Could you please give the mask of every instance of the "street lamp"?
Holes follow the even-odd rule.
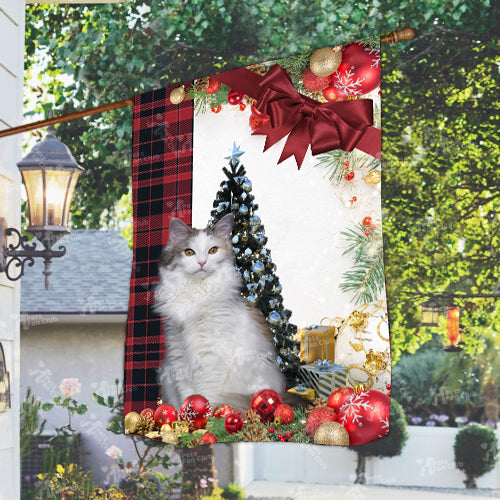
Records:
[[[434,300],[429,300],[421,305],[421,326],[432,327],[438,326],[439,322],[439,313],[440,309],[438,304]]]
[[[33,266],[35,257],[40,257],[44,259],[45,288],[48,289],[51,263],[51,258],[62,257],[67,251],[62,245],[58,250],[50,249],[58,240],[70,231],[67,227],[70,207],[78,177],[84,169],[78,165],[67,146],[56,138],[54,127],[49,125],[45,139],[36,144],[32,149],[17,165],[21,173],[26,190],[29,210],[29,230],[42,244],[44,249],[36,249],[36,243],[29,244],[27,237],[21,235],[16,228],[8,228],[5,218],[0,218],[0,240],[4,252],[0,256],[0,272],[5,272],[7,278],[14,281],[23,277],[25,265]],[[6,238],[15,234],[17,238],[17,245],[7,244]],[[11,274],[11,264],[18,270],[18,274]]]

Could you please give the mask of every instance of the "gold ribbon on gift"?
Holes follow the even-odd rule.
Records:
[[[321,320],[320,325],[302,329],[298,329],[296,338],[300,343],[300,358],[302,362],[311,363],[319,359],[325,359],[334,361],[335,357],[335,340],[338,330],[338,326],[335,326],[342,318],[335,318],[331,319],[326,317]],[[323,324],[324,320],[329,320],[331,324],[327,325]]]

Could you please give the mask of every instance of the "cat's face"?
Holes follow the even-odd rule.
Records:
[[[184,274],[202,279],[211,274],[224,262],[233,262],[233,251],[230,238],[233,224],[233,214],[227,214],[213,228],[199,229],[191,228],[179,219],[171,219],[169,229],[169,239],[160,259],[160,265],[172,270],[180,271]]]

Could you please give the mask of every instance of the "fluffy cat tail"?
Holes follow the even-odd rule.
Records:
[[[248,395],[235,393],[226,393],[221,395],[221,401],[213,404],[213,409],[220,404],[228,404],[236,411],[241,411],[243,414],[250,406],[250,402],[252,398],[252,395]],[[291,406],[305,408],[311,403],[307,399],[298,394],[287,392],[280,393],[283,403]]]

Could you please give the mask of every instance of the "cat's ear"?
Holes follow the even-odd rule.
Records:
[[[214,234],[219,237],[229,239],[232,233],[234,217],[231,212],[223,217],[217,222],[213,228]]]
[[[171,218],[169,226],[169,242],[176,243],[188,237],[192,229],[188,226],[181,220],[177,218]]]

